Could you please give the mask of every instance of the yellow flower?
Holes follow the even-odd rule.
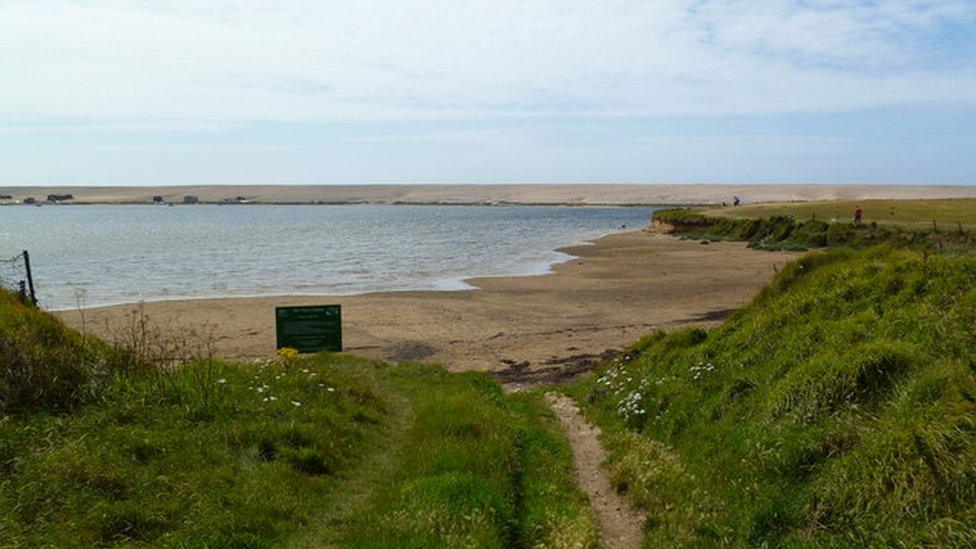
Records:
[[[299,359],[300,354],[298,350],[288,347],[278,349],[277,354],[282,361],[286,363],[291,363]]]

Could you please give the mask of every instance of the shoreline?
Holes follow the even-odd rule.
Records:
[[[337,292],[296,294],[291,292],[232,295],[204,295],[198,296],[166,297],[92,305],[82,305],[82,310],[91,311],[120,307],[135,307],[141,304],[205,301],[231,299],[316,298],[345,298],[376,294],[396,295],[401,293],[430,292],[436,293],[445,292],[453,293],[478,290],[480,288],[471,282],[482,279],[505,278],[527,278],[553,275],[557,266],[573,261],[579,257],[569,252],[575,249],[598,245],[598,241],[608,237],[647,229],[615,229],[598,237],[584,240],[550,250],[548,253],[560,255],[552,261],[540,261],[524,264],[525,272],[479,275],[475,276],[440,278],[433,281],[433,288],[415,288],[355,291],[347,293]],[[62,308],[43,308],[47,313],[60,314],[79,310],[76,305]],[[437,287],[442,285],[458,287]]]
[[[297,294],[288,292],[277,294],[209,295],[186,297],[158,298],[102,304],[80,307],[87,312],[118,308],[133,308],[142,305],[177,302],[190,304],[196,301],[269,299],[280,298],[290,299],[348,298],[372,295],[393,295],[407,293],[453,293],[475,291],[480,289],[474,282],[481,279],[528,278],[551,275],[559,265],[578,259],[580,257],[571,253],[574,249],[597,245],[600,240],[615,235],[643,231],[649,229],[626,229],[612,231],[601,236],[552,249],[548,252],[562,256],[551,262],[537,262],[525,265],[539,267],[531,272],[491,275],[480,275],[468,277],[454,277],[435,280],[435,285],[441,283],[463,285],[463,287],[449,288],[396,289],[377,291],[360,291],[345,293],[309,293]],[[79,311],[79,306],[59,308],[43,308],[46,312],[57,315]]]
[[[801,254],[750,250],[744,243],[720,242],[705,245],[643,230],[610,234],[591,243],[558,250],[574,257],[553,266],[551,273],[534,276],[470,278],[475,289],[458,291],[415,291],[370,293],[353,296],[292,296],[159,301],[88,309],[84,311],[85,329],[109,339],[113,328],[124,325],[127,315],[141,307],[147,316],[166,330],[181,332],[210,324],[217,356],[228,358],[260,358],[274,355],[274,306],[336,303],[343,306],[345,351],[358,355],[395,362],[417,361],[441,363],[451,371],[484,370],[519,379],[585,371],[608,353],[624,348],[654,329],[717,324],[728,312],[745,304],[772,276],[777,269]],[[81,329],[82,319],[77,309],[54,313],[72,326]]]
[[[272,201],[234,202],[199,202],[190,204],[181,202],[163,203],[156,203],[141,201],[79,201],[49,202],[45,201],[36,203],[0,202],[0,207],[54,207],[77,206],[131,206],[164,207],[223,206],[344,206],[354,207],[359,206],[440,206],[463,207],[547,207],[570,208],[653,208],[698,207],[709,205],[708,203],[610,203],[594,202],[582,203],[560,202],[320,202],[276,202]]]

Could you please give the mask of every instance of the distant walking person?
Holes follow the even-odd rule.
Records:
[[[857,206],[854,211],[854,220],[855,224],[860,224],[862,221],[863,211],[861,207]]]
[[[741,201],[740,197],[736,196],[733,196],[733,206],[739,206],[741,202]]]

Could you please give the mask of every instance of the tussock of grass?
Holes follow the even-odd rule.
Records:
[[[620,358],[574,388],[589,413],[604,429],[614,481],[646,509],[648,545],[772,544],[800,545],[897,544],[968,545],[976,541],[976,337],[976,259],[874,247],[863,251],[836,250],[808,255],[789,266],[750,305],[710,332],[693,329],[648,335]]]
[[[788,413],[812,421],[826,413],[832,413],[852,404],[866,406],[887,398],[891,389],[902,375],[912,370],[913,366],[922,361],[919,350],[902,344],[889,342],[872,342],[853,346],[838,352],[832,351],[822,352],[807,361],[792,368],[776,386],[776,393],[770,395],[771,414],[775,417]]]

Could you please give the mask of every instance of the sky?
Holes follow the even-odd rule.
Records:
[[[976,0],[278,0],[0,0],[0,185],[57,184],[136,185],[210,183],[821,183],[976,184]]]

